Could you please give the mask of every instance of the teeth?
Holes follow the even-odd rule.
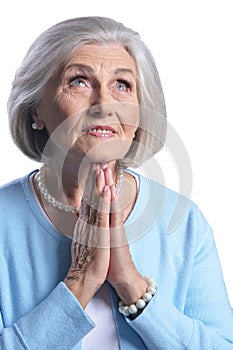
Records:
[[[92,129],[88,132],[92,132],[105,133],[112,133],[112,131],[104,129]]]

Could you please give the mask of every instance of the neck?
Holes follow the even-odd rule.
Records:
[[[71,208],[75,207],[80,208],[83,190],[78,181],[79,176],[74,176],[72,172],[71,173],[72,177],[68,175],[70,174],[70,169],[68,172],[68,168],[63,169],[62,173],[59,177],[58,167],[51,167],[45,168],[46,173],[44,182],[49,194],[53,195],[55,200],[59,201],[63,208],[59,210],[59,207],[52,205],[48,198],[49,196],[44,197],[38,185],[39,178],[38,173],[34,178],[34,187],[43,209],[50,220],[59,231],[66,235],[70,235],[74,228],[77,218],[77,216],[72,213],[78,214],[73,210],[65,210],[64,205],[68,203]],[[122,209],[123,216],[125,221],[130,213],[136,200],[137,193],[137,189],[135,180],[131,174],[123,171],[122,178],[119,185],[120,172],[118,176],[117,190],[121,190],[119,198],[119,204]],[[63,190],[62,183],[62,179],[67,176],[66,182],[72,185]],[[71,191],[73,186],[75,193],[71,193],[71,196],[67,197],[66,192]],[[122,189],[118,186],[122,184],[123,184]],[[124,182],[123,179],[123,173],[124,175]],[[49,176],[49,182],[48,179],[48,174]],[[73,181],[70,180],[73,178]],[[80,168],[79,171],[81,173]]]

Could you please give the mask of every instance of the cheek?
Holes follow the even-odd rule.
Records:
[[[51,128],[50,136],[49,140],[50,144],[50,149],[53,149],[62,151],[62,154],[66,154],[73,148],[78,139],[78,142],[81,143],[81,148],[83,143],[82,136],[83,118],[81,114],[77,113],[69,117],[65,118],[62,121],[56,125],[54,122],[53,127],[55,128]],[[60,154],[59,152],[58,155]]]
[[[139,125],[139,109],[138,105],[128,105],[123,112],[122,110],[121,117],[121,123],[124,130],[126,137],[132,139],[135,135],[135,133]]]
[[[56,98],[51,104],[50,100],[42,102],[39,107],[38,110],[40,117],[44,122],[50,136],[52,142],[58,146],[64,148],[69,149],[72,145],[75,140],[80,136],[83,124],[83,118],[82,113],[76,111],[80,110],[74,107],[69,98],[62,96],[62,98]]]
[[[75,98],[68,89],[68,92],[64,91],[55,97],[54,104],[54,108],[55,114],[62,116],[63,116],[64,119],[74,115],[80,111],[81,107],[82,104],[84,100],[82,96],[79,96],[79,98]]]
[[[88,97],[83,94],[72,93],[68,88],[58,93],[53,96],[48,96],[40,106],[40,110],[41,116],[48,125],[52,122],[58,125],[66,119],[75,115],[88,106]]]
[[[91,96],[91,90],[89,89],[84,90],[78,92],[73,89],[65,88],[62,92],[59,97],[59,101],[65,108],[70,110],[70,114],[73,113],[79,112],[80,110],[88,107],[90,102]]]
[[[137,129],[137,127],[133,127],[132,125],[124,125],[124,129],[126,137],[131,140],[135,137],[135,133]]]

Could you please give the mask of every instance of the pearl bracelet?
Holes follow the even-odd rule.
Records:
[[[144,278],[147,282],[148,283],[148,287],[147,291],[143,294],[142,298],[138,299],[135,304],[132,304],[128,306],[124,304],[124,303],[121,299],[119,302],[119,312],[125,316],[128,316],[136,314],[138,311],[144,309],[146,305],[147,305],[154,295],[156,293],[157,287],[156,283],[153,278],[146,276]]]

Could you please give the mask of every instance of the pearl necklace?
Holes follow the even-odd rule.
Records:
[[[75,206],[71,206],[71,205],[60,202],[54,197],[51,195],[46,187],[45,182],[46,167],[44,164],[39,171],[37,175],[36,179],[41,196],[55,208],[59,209],[59,210],[67,212],[71,212],[75,214],[78,214],[79,210],[79,208]],[[124,175],[124,169],[120,168],[117,175],[118,180],[116,190],[117,194],[119,194],[123,183]]]

